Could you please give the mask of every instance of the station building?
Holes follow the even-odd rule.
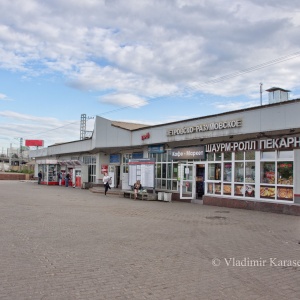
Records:
[[[130,189],[129,167],[130,161],[136,159],[151,159],[155,162],[153,192],[165,192],[172,193],[172,200],[195,202],[203,200],[205,204],[232,206],[242,206],[246,203],[296,204],[300,202],[300,99],[289,100],[284,101],[274,101],[270,104],[229,112],[151,126],[113,121],[98,116],[95,118],[94,129],[90,138],[50,146],[46,148],[30,151],[30,156],[36,160],[36,174],[41,169],[44,175],[43,184],[58,184],[58,173],[70,173],[72,177],[72,186],[83,187],[101,184],[104,172],[108,172],[112,179],[113,188]]]

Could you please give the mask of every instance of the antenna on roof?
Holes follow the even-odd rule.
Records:
[[[86,123],[87,119],[90,120],[88,119],[93,119],[93,117],[87,117],[86,114],[81,114],[80,129],[80,140],[83,140],[91,136],[88,135],[91,135],[92,132],[90,131],[86,131]]]
[[[262,89],[263,83],[260,83],[260,104],[262,107]]]

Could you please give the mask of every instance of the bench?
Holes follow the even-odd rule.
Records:
[[[124,195],[122,196],[127,197],[131,199],[134,199],[134,191],[130,190],[122,190],[120,193],[120,195]],[[138,192],[137,194],[137,198],[141,200],[148,200],[148,198],[149,194],[146,192]]]

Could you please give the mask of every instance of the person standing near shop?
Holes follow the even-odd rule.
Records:
[[[139,193],[142,189],[142,186],[140,182],[140,180],[137,180],[133,187],[134,191],[134,198],[136,201],[137,197],[138,191]]]
[[[68,187],[69,185],[70,175],[68,172],[65,178],[65,186]]]
[[[107,193],[108,189],[111,189],[110,185],[109,184],[109,183],[111,179],[112,178],[107,175],[109,174],[105,172],[104,175],[103,180],[105,191],[105,196]]]
[[[58,174],[59,186],[63,185],[62,184],[62,174],[60,171]]]
[[[42,173],[43,172],[39,171],[38,176],[38,184],[41,184],[42,177]]]

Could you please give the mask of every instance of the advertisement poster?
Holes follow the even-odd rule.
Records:
[[[155,159],[130,159],[129,162],[129,186],[133,186],[136,181],[140,180],[143,187],[154,188],[154,175]]]

